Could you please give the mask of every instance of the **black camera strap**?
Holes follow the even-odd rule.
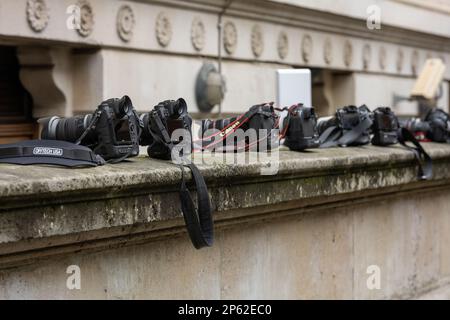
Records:
[[[350,130],[344,133],[340,139],[339,137],[338,144],[341,146],[348,146],[360,138],[363,134],[367,134],[372,124],[372,122],[368,115],[359,124]]]
[[[344,130],[338,126],[332,126],[328,128],[321,134],[319,138],[320,144],[320,148],[323,148],[339,146],[349,146],[351,145],[365,134],[370,128],[372,124],[372,121],[368,115],[357,125],[349,130]]]
[[[208,190],[204,179],[197,167],[192,163],[186,165],[181,163],[180,166],[182,173],[182,178],[180,192],[180,197],[181,207],[187,230],[192,243],[196,249],[208,246],[212,246],[214,237],[214,228],[212,216],[212,212]],[[163,140],[157,135],[152,133],[153,137],[168,146],[171,151],[175,146],[170,137],[168,132],[159,115],[155,112],[153,115],[155,122],[162,136]],[[196,189],[197,193],[197,199],[198,211],[196,208],[185,180],[184,165],[190,168]]]
[[[431,158],[419,142],[409,130],[405,128],[400,128],[398,131],[398,140],[401,145],[410,150],[414,153],[418,166],[418,178],[424,180],[430,179],[432,176],[432,160]],[[412,147],[406,144],[406,142],[410,142],[416,147]]]
[[[325,148],[329,147],[338,146],[338,142],[337,144],[338,139],[342,136],[342,132],[340,128],[336,126],[332,126],[328,128],[320,135],[319,139],[320,147],[321,148]]]
[[[191,169],[197,193],[198,213],[195,207],[194,202],[191,196],[190,191],[187,187],[184,174],[184,165],[181,165],[182,175],[182,180],[180,192],[181,207],[186,225],[191,241],[196,249],[208,246],[212,246],[214,238],[214,230],[210,200],[206,184],[203,177],[197,167],[193,163],[185,165]]]
[[[81,135],[75,142],[75,144],[79,145],[87,135],[95,126],[98,122],[100,118],[101,114],[101,111],[97,110],[94,114],[93,118],[92,119],[87,127]]]
[[[105,164],[104,159],[87,147],[63,141],[55,140],[28,140],[12,144],[0,145],[0,163],[5,163],[25,165],[32,164],[42,164],[57,165],[69,167],[93,167]]]

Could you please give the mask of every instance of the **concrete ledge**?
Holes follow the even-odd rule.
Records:
[[[67,169],[37,166],[0,165],[0,267],[10,267],[54,255],[83,250],[98,250],[105,248],[149,241],[179,234],[186,235],[179,207],[178,192],[181,174],[180,168],[170,163],[141,157],[125,163],[90,169]],[[248,165],[224,165],[212,156],[207,157],[209,164],[200,166],[209,186],[213,205],[216,209],[215,215],[216,227],[220,229],[238,224],[260,223],[312,210],[331,208],[396,196],[402,193],[446,188],[450,186],[450,145],[427,143],[425,147],[434,160],[434,178],[429,181],[417,181],[416,175],[417,171],[412,154],[399,146],[384,148],[370,146],[319,150],[302,153],[281,150],[278,162],[279,170],[277,175],[265,176],[260,174],[261,168],[273,163],[274,159]]]

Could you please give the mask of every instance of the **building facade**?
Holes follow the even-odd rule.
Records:
[[[104,99],[128,94],[139,111],[149,110],[159,101],[172,98],[185,97],[191,113],[199,113],[196,90],[199,72],[205,64],[210,64],[223,74],[225,92],[221,107],[223,114],[239,113],[256,103],[276,100],[276,70],[282,68],[311,68],[313,77],[313,102],[321,115],[329,115],[339,106],[365,103],[372,107],[383,105],[391,106],[400,114],[411,115],[417,112],[416,104],[407,100],[415,79],[427,58],[439,58],[448,64],[450,60],[450,4],[448,0],[322,1],[294,0],[152,0],[130,1],[100,0],[0,0],[0,141],[11,141],[35,136],[35,119],[52,115],[67,116],[90,112]],[[448,110],[450,69],[447,68],[438,105]],[[208,112],[197,116],[209,116],[219,111],[217,105]]]

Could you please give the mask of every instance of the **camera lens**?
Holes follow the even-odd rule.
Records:
[[[45,118],[39,120],[42,126],[41,134],[40,135],[42,139],[55,140],[61,140],[71,142],[75,142],[83,133],[89,124],[92,117],[90,114],[85,116],[79,116],[67,118],[61,118],[57,117]],[[85,139],[87,144],[93,142],[93,138],[92,135],[88,135]]]
[[[52,140],[56,139],[56,129],[58,125],[60,118],[56,116],[52,117],[39,119],[38,122],[40,124],[41,128],[40,133],[41,139],[47,139]]]

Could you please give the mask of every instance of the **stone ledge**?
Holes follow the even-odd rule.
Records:
[[[87,169],[69,169],[56,167],[38,166],[24,166],[0,164],[0,196],[3,200],[9,197],[13,198],[32,196],[40,197],[44,194],[49,193],[53,194],[100,189],[122,189],[136,185],[147,185],[154,188],[179,183],[181,176],[181,172],[178,166],[166,161],[161,161],[141,156],[122,163]],[[271,180],[280,176],[296,174],[316,175],[317,173],[332,170],[341,170],[352,168],[374,167],[412,162],[414,158],[412,154],[400,146],[385,147],[364,146],[349,148],[317,149],[305,152],[291,152],[284,148],[279,151],[280,158],[277,162],[279,169],[277,175],[262,176]],[[198,165],[207,181],[214,181],[220,178],[243,179],[261,177],[261,168],[267,167],[271,159],[265,161],[249,164],[225,165],[221,163],[221,156],[206,155],[204,160],[213,163]],[[450,145],[432,143],[428,143],[424,146],[434,160],[450,159]]]
[[[56,254],[142,242],[185,233],[184,224],[180,214],[178,194],[181,172],[179,168],[170,163],[141,157],[125,163],[89,169],[68,169],[38,166],[0,165],[0,265],[9,266],[25,261]],[[434,160],[434,178],[429,181],[417,181],[416,175],[417,171],[411,153],[398,146],[380,148],[371,146],[317,150],[301,153],[282,150],[280,154],[278,175],[260,176],[260,169],[270,161],[248,165],[235,165],[211,164],[199,166],[207,181],[210,191],[213,205],[216,209],[215,218],[217,229],[237,224],[261,222],[321,208],[332,208],[408,194],[450,187],[450,145],[427,143],[425,147]],[[218,160],[208,156],[206,160]]]

